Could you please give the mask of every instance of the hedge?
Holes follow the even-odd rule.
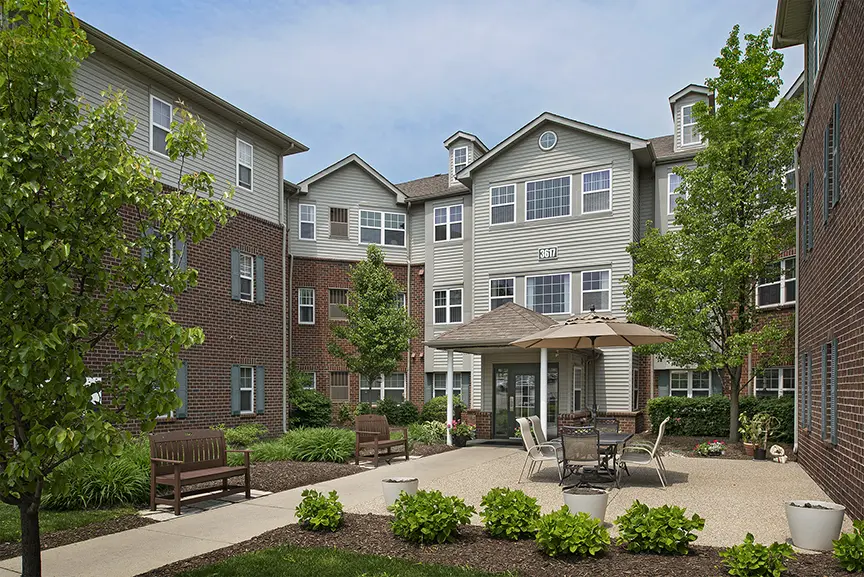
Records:
[[[667,416],[671,418],[666,427],[666,434],[685,436],[702,436],[729,437],[730,401],[726,396],[716,396],[696,398],[672,397],[662,397],[651,399],[648,403],[648,412],[654,434],[658,432],[659,425]],[[793,396],[773,397],[764,397],[742,396],[740,400],[740,413],[752,416],[758,413],[768,413],[780,420],[780,426],[776,433],[771,435],[771,440],[783,442],[792,442],[794,434],[794,412],[795,400]]]

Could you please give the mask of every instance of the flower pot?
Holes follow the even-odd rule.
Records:
[[[382,480],[382,487],[385,504],[389,507],[393,505],[403,491],[412,496],[417,493],[419,483],[418,478],[398,477],[396,478],[390,478]]]
[[[754,443],[750,443],[744,442],[743,444],[745,452],[746,455],[752,457],[754,456],[754,450],[756,445]]]
[[[766,460],[766,451],[765,449],[760,447],[756,447],[754,450],[754,459],[763,461]]]
[[[466,447],[469,437],[463,436],[452,436],[453,444],[457,447]]]
[[[602,522],[605,518],[605,514],[608,502],[608,490],[599,488],[581,487],[573,487],[562,490],[564,502],[571,513],[585,512]]]
[[[829,502],[801,500],[787,502],[786,509],[787,519],[793,543],[797,547],[804,549],[823,551],[830,551],[833,547],[833,541],[840,537],[845,510],[844,506]]]

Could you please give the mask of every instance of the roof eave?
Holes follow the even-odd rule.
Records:
[[[793,29],[789,23],[790,10],[809,15],[805,20],[809,20],[810,7],[812,6],[812,0],[778,0],[775,18],[774,33],[772,41],[773,48],[778,49],[786,48],[802,44],[806,42],[807,30],[807,25]]]
[[[332,164],[300,182],[296,185],[298,190],[299,194],[308,194],[310,185],[336,172],[345,166],[352,163],[356,164],[396,196],[396,204],[403,204],[408,200],[404,192],[397,187],[355,153],[352,153],[346,157]]]

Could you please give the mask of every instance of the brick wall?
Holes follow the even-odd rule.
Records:
[[[854,518],[864,517],[864,379],[864,292],[861,287],[864,266],[864,114],[861,88],[864,80],[864,2],[844,0],[840,2],[835,30],[821,67],[812,107],[808,115],[800,151],[799,206],[804,206],[803,189],[811,168],[814,172],[813,211],[814,234],[813,249],[799,256],[798,281],[799,358],[808,351],[812,357],[812,428],[799,433],[799,462],[835,502],[843,503]],[[838,96],[841,103],[840,145],[841,191],[840,202],[832,209],[827,224],[823,219],[823,134]],[[838,340],[838,442],[835,447],[821,438],[821,345],[834,338]],[[798,394],[799,411],[802,397]]]
[[[467,409],[462,412],[462,418],[463,422],[476,426],[476,438],[481,439],[492,439],[492,413],[482,411],[475,409]]]
[[[326,344],[332,340],[329,316],[329,288],[349,289],[349,269],[353,262],[303,258],[295,257],[293,267],[293,285],[290,291],[293,339],[291,355],[300,370],[316,373],[316,388],[321,393],[330,396],[330,371],[347,371],[345,363],[329,354]],[[408,398],[420,408],[424,400],[424,372],[422,334],[424,323],[423,264],[411,266],[411,289],[408,297],[411,302],[411,314],[418,326],[419,334],[411,343],[411,371]],[[299,325],[297,299],[298,288],[315,288],[315,325]],[[350,403],[358,403],[360,380],[359,375],[349,374]],[[389,265],[396,279],[403,287],[407,288],[407,265]],[[398,368],[398,372],[408,372],[407,356]]]
[[[205,343],[181,353],[181,358],[188,362],[188,410],[186,419],[160,419],[156,430],[200,428],[222,423],[231,426],[247,422],[261,422],[274,434],[282,431],[282,346],[281,253],[282,231],[280,226],[243,213],[239,213],[202,243],[188,245],[187,266],[198,270],[198,284],[177,297],[178,310],[172,317],[185,326],[201,326],[205,335]],[[233,364],[263,365],[265,369],[265,411],[263,415],[231,416],[230,371]],[[258,304],[233,301],[231,297],[231,251],[233,247],[265,258],[265,304]],[[118,352],[110,345],[102,344],[88,356],[87,361],[94,375],[99,375],[100,367],[118,358]],[[127,218],[127,225],[132,231],[132,224]]]

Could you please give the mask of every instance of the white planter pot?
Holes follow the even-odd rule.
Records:
[[[382,487],[385,503],[388,507],[393,505],[400,495],[403,490],[411,496],[417,493],[419,482],[417,478],[398,477],[396,478],[390,478],[382,480]]]
[[[564,489],[562,493],[565,504],[571,513],[585,512],[601,521],[605,521],[605,514],[608,502],[608,490],[602,489],[574,488],[570,489]],[[567,491],[578,491],[575,494]]]
[[[823,551],[833,550],[833,541],[840,537],[845,510],[844,506],[829,502],[806,500],[796,500],[786,504],[787,519],[793,543],[797,547],[810,550]],[[810,504],[815,507],[804,507],[803,504]]]

